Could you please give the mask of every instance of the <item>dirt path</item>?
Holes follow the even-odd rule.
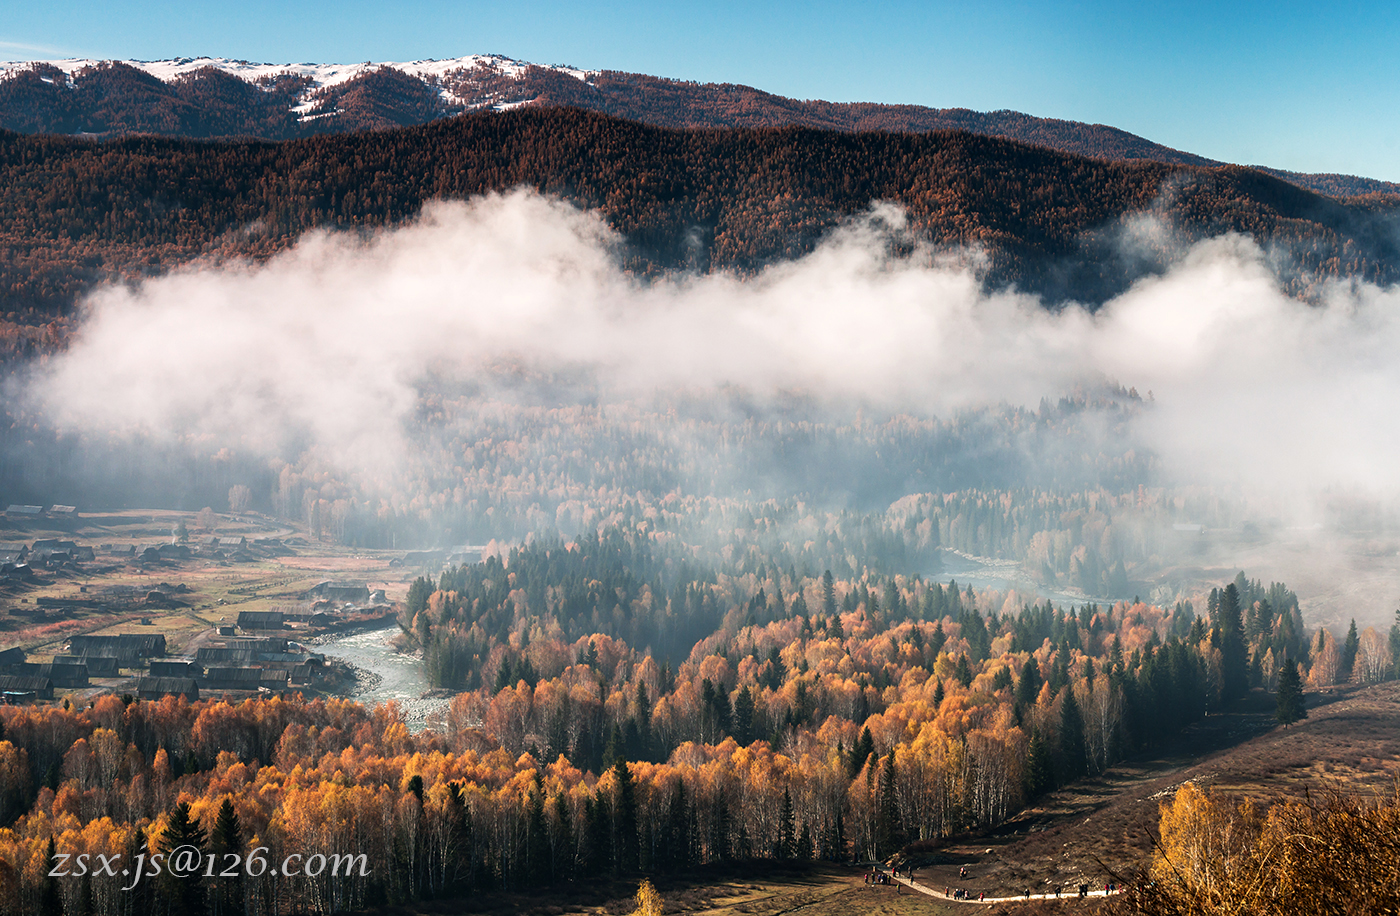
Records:
[[[1102,898],[1122,893],[1121,889],[1107,887],[1090,889],[1082,896],[1077,893],[1028,893],[1017,895],[987,897],[981,894],[960,899],[946,890],[940,891],[909,878],[894,877],[895,881],[920,893],[943,900],[962,903],[989,905],[997,904],[1020,903],[1041,900],[1063,901],[1096,897]]]

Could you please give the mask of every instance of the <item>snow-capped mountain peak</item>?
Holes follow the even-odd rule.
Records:
[[[445,104],[466,109],[484,107],[490,103],[462,90],[477,83],[482,76],[495,76],[518,81],[531,66],[566,74],[584,82],[590,81],[598,72],[566,66],[532,64],[500,55],[467,55],[445,60],[421,60],[406,62],[367,62],[350,64],[284,63],[262,63],[211,57],[182,58],[156,61],[123,60],[114,61],[80,58],[57,60],[0,62],[0,80],[38,67],[53,68],[66,74],[71,88],[74,76],[87,69],[111,63],[124,64],[169,83],[210,68],[229,74],[250,83],[266,86],[289,76],[308,80],[294,110],[303,115],[314,108],[322,91],[336,87],[363,75],[385,68],[396,70],[436,87]],[[517,99],[504,103],[511,106],[520,104]]]

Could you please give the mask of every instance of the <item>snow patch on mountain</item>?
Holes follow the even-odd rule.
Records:
[[[355,64],[263,63],[205,57],[152,61],[123,60],[115,61],[149,73],[164,82],[170,82],[209,66],[249,82],[289,75],[309,78],[310,84],[294,111],[309,112],[317,102],[313,97],[317,90],[335,87],[368,72],[384,67],[394,68],[436,86],[446,103],[466,107],[474,107],[451,91],[450,84],[465,71],[481,69],[494,71],[502,76],[518,80],[530,66],[539,66],[588,82],[601,71],[554,65],[535,65],[499,55],[471,55],[454,59],[401,62],[367,62]],[[74,74],[88,67],[96,66],[107,61],[75,58],[61,60],[0,62],[0,80],[40,63],[53,66],[68,75],[70,88]]]

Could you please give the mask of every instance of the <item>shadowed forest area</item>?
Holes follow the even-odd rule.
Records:
[[[753,272],[768,263],[809,252],[825,233],[876,201],[896,202],[909,211],[911,238],[987,253],[985,280],[994,289],[1011,285],[1040,294],[1049,302],[1101,303],[1144,275],[1160,272],[1186,243],[1228,232],[1240,232],[1285,255],[1287,289],[1304,297],[1323,279],[1345,276],[1385,283],[1395,280],[1394,201],[1384,196],[1340,202],[1250,169],[1104,161],[957,131],[920,134],[844,133],[803,128],[668,130],[568,108],[476,113],[430,125],[274,143],[239,141],[215,142],[139,137],[103,141],[0,134],[0,288],[10,352],[33,353],[63,336],[66,316],[79,296],[101,283],[152,276],[198,258],[269,257],[314,228],[373,229],[413,218],[426,202],[528,186],[598,211],[625,241],[624,265],[641,276],[674,270]],[[1160,237],[1120,246],[1122,219],[1156,213],[1170,229]]]

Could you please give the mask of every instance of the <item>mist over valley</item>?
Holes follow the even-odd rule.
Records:
[[[940,900],[984,893],[1010,908],[1101,886],[1104,906],[1161,914],[1198,891],[1199,846],[1228,833],[1231,864],[1281,848],[1300,883],[1314,835],[1341,859],[1385,836],[1393,800],[1296,800],[1322,784],[1372,791],[1394,771],[1400,601],[1400,230],[1394,186],[1222,165],[1103,127],[965,112],[806,103],[608,72],[528,67],[494,56],[470,64],[266,72],[240,62],[14,68],[1,80],[0,171],[0,328],[5,418],[0,436],[0,913],[126,913],[139,901],[107,879],[43,873],[52,855],[202,851],[363,849],[373,875],[165,879],[138,900],[176,912],[346,912],[451,900],[541,912],[573,893],[619,912],[643,874],[637,905],[708,913],[745,868],[775,884],[772,900],[861,912],[850,862]],[[1268,796],[1262,815],[1231,805],[1235,794]],[[102,117],[101,137],[66,137]]]
[[[249,485],[254,505],[351,545],[435,547],[562,535],[620,522],[721,550],[759,532],[731,515],[766,515],[763,549],[824,542],[808,564],[933,574],[940,548],[1020,563],[1027,582],[1109,600],[1144,591],[1168,602],[1188,597],[1210,568],[1299,569],[1299,544],[1311,555],[1331,542],[1373,557],[1392,530],[1395,430],[1386,417],[1396,388],[1394,289],[1353,280],[1320,283],[1312,303],[1288,294],[1295,266],[1239,234],[1206,239],[1166,257],[1171,266],[1094,308],[986,285],[984,252],[922,242],[899,207],[880,203],[833,229],[809,254],[750,273],[689,271],[642,279],[625,269],[626,240],[594,214],[529,190],[435,205],[404,226],[372,233],[316,232],[270,260],[200,265],[90,295],[68,346],[12,379],[10,404],[40,423],[11,428],[6,459],[22,501],[45,502],[49,492],[101,507],[220,504],[229,486]],[[1128,251],[1172,234],[1150,213],[1121,230],[1115,244]],[[889,542],[868,555],[835,532],[852,512]],[[1379,581],[1376,594],[1348,613],[1381,625],[1391,598]],[[141,497],[114,488],[114,468]]]

